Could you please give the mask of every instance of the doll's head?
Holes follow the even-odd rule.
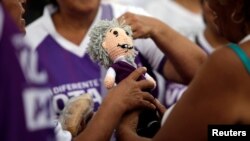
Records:
[[[127,25],[121,24],[116,20],[109,21],[107,20],[102,20],[94,27],[90,33],[90,41],[88,49],[88,52],[92,59],[98,62],[106,67],[108,67],[117,59],[121,57],[124,57],[127,61],[132,63],[133,62],[137,52],[134,49],[133,43],[132,32],[131,27]]]

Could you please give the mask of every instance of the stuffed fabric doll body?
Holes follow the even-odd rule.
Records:
[[[111,59],[112,63],[107,72],[104,83],[107,88],[109,88],[113,87],[115,83],[118,83],[125,78],[138,67],[136,65],[134,62],[136,54],[137,53],[133,47],[132,36],[129,32],[122,28],[120,28],[114,27],[116,28],[112,28],[108,31],[106,33],[105,37],[103,41],[102,46],[107,52],[107,53]],[[157,84],[156,83],[154,79],[147,73],[146,72],[145,76],[141,76],[140,79],[147,79],[151,81],[155,86]]]
[[[125,78],[138,67],[135,63],[135,58],[137,54],[134,48],[131,28],[127,25],[119,24],[117,20],[109,21],[103,20],[98,23],[92,30],[90,34],[90,41],[89,45],[88,52],[91,58],[99,63],[108,69],[104,80],[104,84],[108,89],[113,87]],[[140,116],[137,130],[140,135],[148,137],[152,137],[157,131],[160,126],[160,120],[156,114],[156,111],[146,111],[141,112]],[[143,74],[138,80],[146,79],[152,82],[156,86],[155,80],[146,72],[144,76]],[[148,128],[150,123],[151,127],[152,128]],[[152,90],[144,90],[149,92]]]

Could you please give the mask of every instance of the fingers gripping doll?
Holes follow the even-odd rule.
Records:
[[[135,63],[135,58],[137,53],[133,45],[132,31],[130,26],[124,24],[120,24],[117,20],[108,21],[106,20],[102,20],[93,28],[90,34],[90,41],[88,49],[88,52],[91,58],[108,69],[104,80],[104,84],[108,89],[113,87],[125,78],[138,67]],[[138,134],[143,136],[152,137],[157,131],[160,126],[160,122],[158,117],[155,111],[146,111],[141,112],[139,119],[139,123],[137,128]],[[141,76],[138,80],[146,79],[152,82],[156,86],[155,80],[146,72],[145,75]]]

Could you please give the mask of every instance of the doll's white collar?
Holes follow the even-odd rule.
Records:
[[[119,61],[123,61],[127,62],[127,59],[126,61],[125,56],[121,56],[117,57],[114,61],[114,63],[115,63]]]
[[[114,61],[114,63],[115,63],[119,61],[121,61],[131,64],[129,65],[133,65],[127,60],[126,60],[125,56],[121,56],[117,57]]]

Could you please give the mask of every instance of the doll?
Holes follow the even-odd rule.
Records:
[[[135,59],[137,52],[134,47],[133,44],[132,31],[130,26],[123,24],[121,24],[115,19],[111,21],[105,20],[100,21],[92,30],[90,33],[90,41],[88,49],[88,52],[91,58],[108,69],[106,75],[104,79],[104,83],[105,87],[109,89],[113,87],[125,78],[138,67],[135,63]],[[140,113],[139,121],[137,129],[137,133],[143,136],[152,137],[155,132],[157,131],[160,126],[160,120],[155,111],[146,111]],[[152,82],[156,86],[155,80],[146,72],[145,75],[141,76],[138,80],[146,79]],[[151,125],[151,129],[145,129]],[[152,90],[146,90],[150,92]]]
[[[113,87],[117,83],[118,83],[126,77],[133,71],[135,70],[137,66],[134,61],[137,54],[137,51],[134,49],[131,28],[127,25],[120,25],[117,20],[109,21],[104,20],[99,22],[97,26],[95,26],[90,34],[91,37],[89,45],[88,52],[94,61],[96,61],[102,65],[106,68],[108,68],[106,76],[104,80],[104,84],[108,89]],[[144,77],[152,82],[156,86],[155,81],[147,72]]]

